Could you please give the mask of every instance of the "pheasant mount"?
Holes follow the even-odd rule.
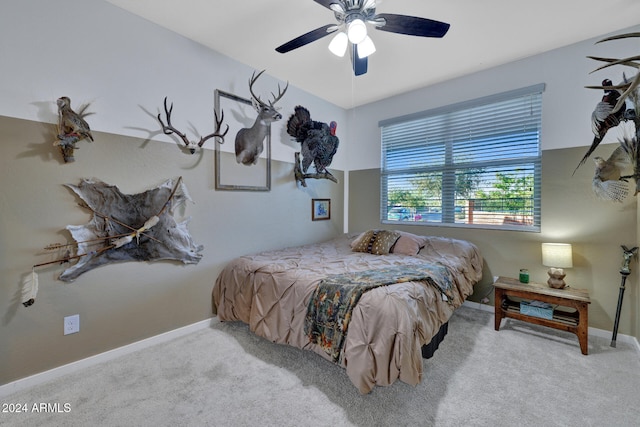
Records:
[[[596,163],[595,174],[592,181],[592,187],[595,194],[599,199],[617,202],[622,202],[628,193],[627,180],[631,178],[635,181],[635,196],[640,190],[640,68],[639,55],[625,58],[610,58],[590,56],[587,57],[605,64],[592,71],[599,71],[614,66],[622,65],[636,70],[635,76],[629,78],[623,73],[622,83],[615,84],[609,79],[604,79],[600,86],[587,86],[585,88],[603,90],[604,94],[594,109],[592,116],[592,129],[595,137],[588,150],[578,165],[582,165],[596,149],[609,130],[627,122],[632,123],[634,128],[633,135],[623,137],[618,140],[620,144],[606,160],[600,156],[593,157]],[[625,33],[601,39],[598,43],[631,38],[640,37],[640,33]],[[634,172],[630,175],[623,175],[621,171],[630,165]]]

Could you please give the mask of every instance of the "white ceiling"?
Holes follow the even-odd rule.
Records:
[[[417,16],[450,23],[452,27],[442,40],[370,30],[378,51],[369,58],[369,72],[354,78],[348,55],[340,59],[327,50],[331,35],[285,54],[276,53],[276,47],[302,34],[335,21],[333,12],[311,0],[105,0],[115,5],[186,37],[258,70],[267,69],[266,73],[344,108],[350,108],[533,55],[639,24],[640,0],[463,0],[377,0],[377,12]]]

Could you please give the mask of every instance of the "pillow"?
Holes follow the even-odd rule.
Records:
[[[381,230],[370,230],[365,232],[355,240],[352,243],[352,249],[356,252],[362,252],[381,255],[390,253],[392,248],[400,237],[400,233],[395,231]]]
[[[417,255],[420,249],[424,247],[429,237],[424,236],[420,236],[407,232],[399,231],[397,232],[401,235],[392,249],[392,252],[398,254],[414,256]]]
[[[365,236],[367,233],[367,231],[366,231],[359,234],[354,238],[353,239],[350,244],[351,249],[354,250],[361,242],[365,237]]]

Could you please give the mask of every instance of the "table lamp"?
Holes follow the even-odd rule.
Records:
[[[563,243],[542,243],[542,264],[550,268],[548,271],[549,278],[547,282],[550,287],[560,289],[566,286],[564,279],[566,275],[563,268],[573,268],[572,257],[572,248],[571,244]]]

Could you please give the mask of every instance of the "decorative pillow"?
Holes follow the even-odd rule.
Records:
[[[351,249],[354,250],[361,242],[365,237],[365,236],[368,232],[366,231],[359,234],[354,238],[350,244]]]
[[[400,237],[400,233],[395,231],[381,230],[369,230],[364,233],[354,241],[355,245],[352,244],[353,251],[358,252],[364,252],[379,255],[387,254],[390,253],[392,248]]]
[[[392,249],[392,253],[414,256],[419,253],[420,249],[424,247],[428,239],[428,236],[421,236],[406,232],[398,231],[400,237]]]

